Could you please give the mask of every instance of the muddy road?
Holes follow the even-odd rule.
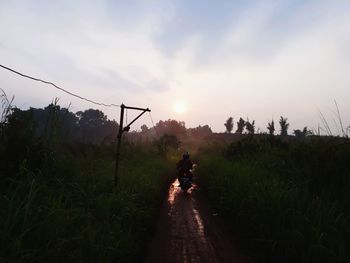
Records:
[[[186,194],[180,189],[178,181],[176,179],[171,185],[169,189],[167,202],[164,202],[157,227],[156,235],[150,245],[148,255],[146,262],[150,263],[159,262],[172,262],[176,263],[199,262],[249,262],[248,258],[239,255],[230,237],[226,236],[225,232],[218,220],[211,212],[205,201],[202,197],[200,190],[196,184]]]

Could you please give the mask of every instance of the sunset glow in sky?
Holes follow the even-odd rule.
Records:
[[[223,124],[230,115],[237,121],[241,117],[256,121],[256,127],[266,131],[266,123],[274,118],[276,122],[281,115],[288,118],[292,129],[322,125],[319,112],[323,113],[336,132],[334,99],[337,101],[344,124],[350,125],[350,4],[349,0],[329,1],[320,0],[308,1],[295,0],[281,1],[198,1],[177,0],[169,1],[114,1],[110,0],[94,1],[8,1],[0,0],[0,64],[14,68],[24,73],[48,80],[73,92],[98,101],[150,108],[155,122],[170,118],[185,121],[187,128],[207,124],[215,131],[220,132],[226,130]],[[21,78],[9,72],[0,69],[0,86],[10,96],[15,95],[15,105],[21,108],[43,107],[59,96],[62,107],[72,104],[71,111],[77,111],[96,107],[45,85]],[[119,119],[119,109],[98,107],[112,119]],[[138,130],[142,124],[152,125],[148,117],[140,119],[133,128]]]

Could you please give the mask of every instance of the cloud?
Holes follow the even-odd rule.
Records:
[[[98,72],[100,68],[107,68],[111,71],[108,78],[112,80],[113,71],[115,75],[114,81],[122,80],[124,85],[127,80],[131,84],[120,86],[148,88],[145,84],[152,80],[164,81],[163,65],[164,61],[150,38],[153,30],[154,23],[146,14],[145,19],[133,24],[127,28],[119,27],[118,23],[111,19],[105,19],[105,8],[97,8],[88,4],[81,10],[76,10],[77,6],[73,4],[73,9],[68,5],[60,5],[68,14],[64,17],[52,13],[52,7],[46,5],[41,11],[47,14],[53,14],[53,17],[41,16],[35,16],[35,9],[31,9],[33,13],[28,13],[19,6],[10,8],[13,14],[9,12],[2,19],[8,23],[2,23],[3,34],[1,42],[7,46],[7,52],[4,56],[9,57],[20,51],[23,55],[22,59],[38,62],[44,68],[57,63],[66,66],[61,69],[63,74],[67,66],[71,74],[81,75],[81,79],[87,79],[94,82],[100,75],[102,79],[107,76]],[[138,76],[134,75],[136,64],[138,68]],[[53,21],[60,21],[59,23]]]
[[[26,2],[21,4],[13,2],[2,3],[0,14],[0,54],[1,62],[20,69],[24,72],[59,82],[63,86],[83,95],[117,103],[127,101],[136,105],[149,103],[159,111],[154,113],[157,119],[169,119],[173,99],[182,98],[190,102],[189,112],[184,118],[189,125],[210,124],[216,130],[224,130],[223,123],[229,115],[254,118],[260,127],[265,127],[264,122],[274,116],[284,115],[295,121],[296,126],[317,126],[317,115],[316,106],[321,109],[333,101],[334,96],[340,97],[339,106],[345,105],[344,115],[350,115],[345,98],[349,97],[350,78],[347,71],[350,65],[350,20],[348,15],[350,8],[346,1],[331,2],[327,1],[224,1],[219,3],[207,1],[150,1],[146,3],[104,0],[98,3],[86,1]],[[50,101],[53,95],[49,92],[40,92],[35,83],[23,82],[23,88],[18,88],[18,79],[7,80],[5,84],[17,92],[28,94],[25,84],[37,92],[40,99]],[[215,109],[209,115],[208,106]],[[9,78],[3,74],[0,78]]]
[[[347,72],[350,62],[346,59],[349,53],[350,20],[347,14],[349,7],[335,4],[329,7],[329,3],[309,2],[296,7],[290,12],[285,9],[289,6],[273,4],[250,6],[241,17],[227,27],[225,32],[219,37],[214,38],[216,45],[211,48],[204,49],[208,44],[198,32],[197,40],[191,54],[187,56],[193,59],[181,59],[183,66],[186,70],[177,70],[177,82],[182,84],[178,89],[178,93],[188,94],[191,89],[195,99],[192,103],[194,107],[201,108],[203,113],[190,117],[194,119],[204,119],[208,117],[206,105],[213,105],[217,114],[213,114],[218,121],[212,121],[216,127],[220,128],[224,111],[235,116],[248,116],[259,119],[257,123],[261,127],[265,126],[264,121],[274,116],[284,115],[295,121],[291,127],[298,127],[304,125],[316,127],[319,119],[315,105],[324,108],[331,103],[334,96],[345,98],[349,96],[350,77]],[[341,105],[347,107],[347,101],[342,99]],[[273,22],[283,24],[274,26]],[[198,92],[200,97],[194,96]],[[283,12],[285,17],[280,18]],[[349,116],[350,112],[345,115]]]

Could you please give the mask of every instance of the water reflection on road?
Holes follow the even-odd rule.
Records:
[[[193,192],[198,190],[197,186],[195,185],[185,193],[180,189],[178,180],[175,180],[169,189],[168,196],[169,209],[168,214],[171,223],[170,252],[170,262],[217,262],[212,244],[206,235],[204,224],[198,209],[196,201],[193,196]]]

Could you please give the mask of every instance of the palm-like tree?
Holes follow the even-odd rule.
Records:
[[[306,137],[307,136],[312,135],[312,131],[310,129],[309,131],[307,127],[308,126],[304,127],[302,131],[298,129],[293,131],[295,132],[294,133],[297,138],[301,138],[301,139]]]
[[[245,122],[244,119],[240,118],[238,122],[237,123],[237,128],[236,133],[242,134],[243,131],[245,126]]]
[[[254,134],[255,132],[255,121],[254,119],[251,123],[249,120],[250,119],[248,119],[245,124],[246,129],[249,135],[250,134]]]
[[[231,117],[227,119],[226,123],[224,123],[225,127],[226,127],[226,132],[231,133],[233,129],[233,118]]]
[[[273,119],[272,121],[268,123],[267,129],[268,129],[270,135],[274,135],[275,130],[274,121]]]
[[[288,134],[289,123],[286,121],[289,119],[285,118],[284,119],[281,115],[279,122],[281,128],[280,133],[281,136],[287,136]]]

